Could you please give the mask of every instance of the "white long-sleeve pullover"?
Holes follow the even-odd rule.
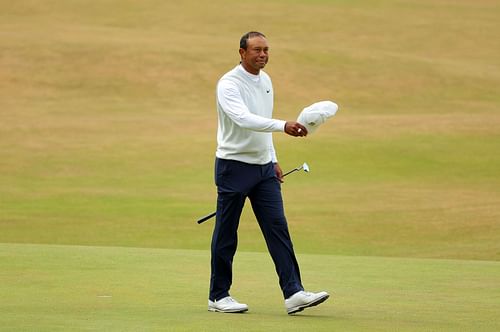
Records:
[[[272,132],[283,132],[287,121],[272,119],[273,107],[273,89],[270,77],[261,70],[258,76],[248,73],[242,66],[238,65],[222,77],[217,84],[217,104],[218,118],[217,147],[216,154],[218,158],[242,161],[246,163],[263,165],[272,161],[277,163],[277,159],[273,144]]]

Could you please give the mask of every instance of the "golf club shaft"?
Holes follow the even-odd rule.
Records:
[[[284,177],[294,172],[299,170],[301,168],[296,168],[294,169],[289,171],[282,175],[282,177]]]
[[[198,224],[200,224],[212,218],[216,215],[216,212],[213,212],[203,217],[198,220],[197,221]],[[286,173],[281,176],[284,177],[292,173],[301,169],[303,167],[301,166],[300,168],[296,168],[287,172]]]
[[[212,213],[207,215],[201,218],[196,222],[199,224],[200,224],[209,219],[210,219],[216,215],[216,212],[214,212]]]

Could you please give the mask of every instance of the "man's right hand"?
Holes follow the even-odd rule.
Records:
[[[300,137],[307,136],[307,129],[301,124],[297,122],[289,121],[287,121],[285,125],[285,130],[283,131],[289,135],[296,137]]]

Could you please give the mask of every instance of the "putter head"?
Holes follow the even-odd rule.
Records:
[[[305,172],[309,172],[310,171],[309,167],[307,163],[303,163],[302,168]]]

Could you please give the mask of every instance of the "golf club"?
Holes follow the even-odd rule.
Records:
[[[309,172],[309,167],[307,163],[303,163],[302,165],[289,171],[284,174],[283,173],[283,178],[284,177],[296,171],[299,171],[303,169],[305,172]]]
[[[294,172],[302,170],[305,172],[309,172],[310,170],[308,164],[304,162],[302,165],[289,171],[282,175],[284,177]],[[197,223],[200,224],[210,219],[216,215],[216,211],[212,213],[207,215],[197,220]]]

